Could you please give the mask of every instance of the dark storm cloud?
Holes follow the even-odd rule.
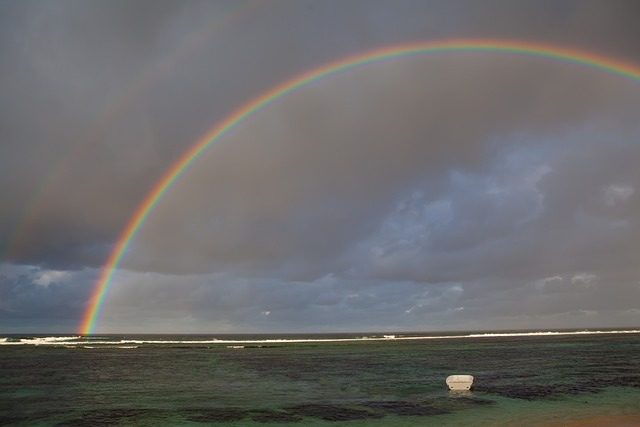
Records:
[[[320,81],[279,101],[242,123],[207,153],[177,182],[149,218],[124,260],[127,270],[117,274],[105,314],[112,329],[127,330],[144,318],[145,330],[219,330],[408,329],[512,325],[631,324],[638,319],[631,301],[637,300],[638,210],[638,84],[581,67],[537,59],[485,54],[395,60],[354,70]],[[406,1],[147,2],[57,1],[0,2],[0,198],[0,236],[4,260],[0,299],[6,325],[37,325],[56,318],[61,326],[78,314],[78,300],[86,300],[95,276],[136,207],[172,163],[212,126],[255,96],[305,71],[360,52],[394,44],[449,38],[516,39],[571,46],[640,64],[636,1]],[[59,277],[50,285],[38,284],[46,277]]]
[[[10,332],[57,333],[75,330],[79,318],[82,314],[89,292],[86,285],[87,281],[95,280],[95,274],[89,271],[80,271],[72,272],[45,270],[35,267],[22,267],[2,265],[2,272],[0,276],[0,322],[4,333]]]

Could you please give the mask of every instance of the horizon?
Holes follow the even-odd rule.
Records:
[[[458,336],[455,334],[466,334],[459,337],[464,338],[470,335],[474,337],[507,335],[512,336],[519,336],[536,335],[540,336],[587,335],[593,335],[615,333],[640,333],[640,327],[614,327],[610,328],[568,328],[546,329],[511,329],[489,330],[446,330],[430,331],[426,330],[420,331],[355,331],[347,332],[343,331],[296,332],[238,332],[232,333],[228,332],[220,333],[177,333],[111,332],[94,333],[87,335],[72,333],[0,333],[0,337],[7,336],[52,337],[62,337],[91,338],[109,336],[119,337],[132,336],[166,336],[204,337],[259,336],[348,336],[361,335],[365,338],[391,336],[397,338],[401,336],[420,337],[423,333],[425,337]]]
[[[640,142],[640,70],[638,2],[569,0],[559,5],[535,0],[474,2],[345,2],[195,2],[77,3],[29,0],[22,2],[0,2],[0,56],[7,68],[0,74],[0,139],[0,328],[15,334],[54,331],[198,334],[352,333],[361,330],[426,332],[629,328],[640,326]]]

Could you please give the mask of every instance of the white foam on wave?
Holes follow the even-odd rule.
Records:
[[[92,346],[83,345],[82,348],[89,349],[113,348],[124,349],[135,349],[140,347],[137,345],[90,345]]]
[[[476,337],[513,337],[536,336],[552,336],[575,335],[587,335],[610,334],[627,334],[640,333],[640,330],[629,330],[609,331],[605,330],[603,331],[597,330],[595,331],[583,330],[581,331],[552,331],[530,332],[520,332],[498,333],[482,333],[470,334],[464,337],[478,338]]]
[[[133,348],[142,345],[195,345],[220,344],[224,345],[247,344],[277,344],[310,343],[349,342],[376,341],[431,340],[448,339],[466,339],[489,338],[517,337],[556,336],[618,334],[640,334],[640,330],[583,330],[579,331],[545,331],[523,332],[494,332],[451,335],[416,335],[412,336],[396,335],[382,335],[364,336],[349,338],[276,338],[254,339],[219,339],[215,338],[196,340],[128,339],[113,339],[113,337],[100,337],[105,341],[97,341],[95,337],[70,336],[54,337],[10,338],[6,337],[0,338],[0,345],[66,346],[79,346],[87,348],[104,348],[109,346],[113,348]]]
[[[51,336],[47,337],[38,337],[18,338],[14,338],[6,337],[0,338],[0,345],[57,345],[73,343],[77,340],[83,338],[80,336]]]

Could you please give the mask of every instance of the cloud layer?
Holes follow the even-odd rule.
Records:
[[[640,87],[635,82],[574,64],[509,55],[469,53],[405,58],[369,65],[323,79],[271,104],[244,122],[209,150],[177,181],[143,226],[115,278],[98,330],[144,332],[240,332],[548,328],[638,326],[640,219],[639,135]],[[571,46],[638,64],[637,2],[399,2],[391,9],[386,2],[233,2],[44,2],[2,3],[1,71],[0,160],[0,231],[4,257],[0,272],[0,317],[5,331],[69,331],[75,329],[100,269],[137,205],[165,172],[198,138],[235,109],[279,83],[334,60],[387,45],[436,39],[493,37]]]

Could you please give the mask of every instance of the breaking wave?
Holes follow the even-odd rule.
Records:
[[[195,346],[212,345],[219,345],[231,348],[238,348],[242,345],[266,346],[270,345],[304,343],[358,342],[369,341],[441,340],[446,339],[471,339],[494,338],[556,336],[586,335],[623,334],[640,334],[640,330],[582,330],[578,331],[548,331],[465,333],[451,334],[434,334],[354,335],[341,334],[340,336],[316,335],[282,337],[238,336],[221,338],[205,337],[184,337],[153,335],[131,337],[121,336],[56,336],[28,337],[15,335],[11,336],[0,337],[0,345],[58,346],[63,347],[92,348],[137,348],[141,346],[172,346],[191,345]]]

